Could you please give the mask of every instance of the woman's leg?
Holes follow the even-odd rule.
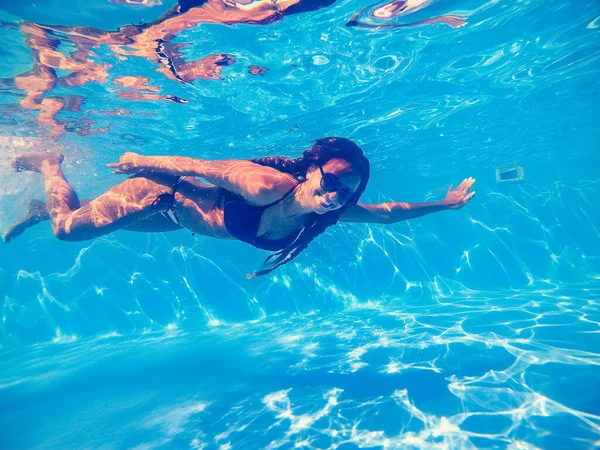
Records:
[[[10,242],[11,240],[20,235],[27,229],[39,223],[50,219],[50,217],[45,203],[36,199],[34,199],[29,202],[26,215],[11,226],[4,235],[3,238],[6,243]]]
[[[50,221],[50,216],[45,202],[33,198],[29,203],[27,212],[25,216],[15,222],[6,232],[3,237],[4,241],[8,243],[25,232],[28,229],[41,222]],[[123,228],[124,230],[138,232],[166,232],[180,230],[183,228],[176,224],[170,219],[161,214],[155,214]],[[81,207],[86,205],[92,200],[80,200]]]
[[[152,216],[165,209],[164,204],[161,209],[156,208],[157,197],[163,194],[172,193],[174,177],[168,175],[156,174],[145,176],[130,177],[97,198],[82,206],[74,191],[67,181],[60,167],[62,156],[57,154],[35,154],[31,155],[22,155],[15,158],[13,165],[16,171],[26,170],[40,172],[44,178],[47,203],[47,207],[55,236],[61,240],[78,241],[95,238],[131,226],[137,222]]]

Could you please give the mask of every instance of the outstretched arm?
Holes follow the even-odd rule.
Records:
[[[389,202],[378,204],[365,204],[359,203],[348,208],[341,216],[342,221],[350,222],[373,223],[391,224],[400,221],[420,217],[435,212],[451,209],[459,209],[468,203],[475,193],[470,191],[475,181],[472,177],[462,181],[460,185],[454,190],[452,184],[450,187],[444,200],[436,202],[410,203],[402,202]]]
[[[187,176],[200,177],[217,186],[240,195],[251,204],[260,206],[270,203],[280,198],[298,183],[291,175],[283,173],[273,168],[259,165],[245,160],[222,160],[214,161],[178,156],[145,156],[134,153],[128,152],[121,156],[118,163],[108,164],[117,174],[135,174],[142,171],[166,173],[175,176]]]

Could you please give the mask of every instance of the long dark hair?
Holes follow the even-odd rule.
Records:
[[[291,174],[300,182],[305,181],[307,172],[311,165],[323,165],[332,159],[342,159],[348,162],[353,170],[358,172],[360,176],[360,182],[358,187],[345,205],[338,209],[322,214],[313,213],[295,241],[285,249],[271,255],[264,261],[263,266],[260,270],[249,275],[248,279],[268,274],[273,270],[297,257],[317,236],[321,234],[330,226],[336,224],[347,207],[357,203],[365,189],[370,175],[370,163],[359,146],[349,139],[337,137],[327,137],[318,139],[312,147],[304,152],[301,157],[295,159],[279,156],[253,159],[249,161],[262,165],[272,167],[282,172]]]

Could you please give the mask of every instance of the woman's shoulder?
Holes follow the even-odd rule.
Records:
[[[289,194],[298,186],[299,182],[291,175],[281,173],[286,176],[274,182],[265,180],[264,185],[259,194],[250,199],[228,190],[224,188],[217,188],[217,197],[219,198],[219,202],[223,205],[231,201],[240,201],[253,206],[266,206],[277,202]]]
[[[268,205],[278,201],[295,189],[299,182],[296,178],[289,174],[280,172],[281,176],[274,180],[269,180],[265,187],[261,190],[261,194],[257,200],[253,204],[260,206]]]

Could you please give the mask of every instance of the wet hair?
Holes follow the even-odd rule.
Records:
[[[249,160],[260,165],[272,167],[282,172],[293,175],[300,182],[305,181],[307,172],[312,164],[321,166],[333,159],[342,159],[349,163],[350,167],[360,175],[360,183],[355,191],[346,203],[340,208],[322,214],[312,213],[304,227],[297,238],[290,246],[271,255],[265,260],[261,269],[248,277],[252,278],[268,274],[275,269],[297,257],[315,238],[321,234],[330,226],[336,224],[348,206],[356,204],[364,191],[368,182],[370,174],[370,163],[359,146],[349,139],[336,137],[319,138],[312,147],[304,152],[301,157],[295,159],[279,156],[254,159]]]

